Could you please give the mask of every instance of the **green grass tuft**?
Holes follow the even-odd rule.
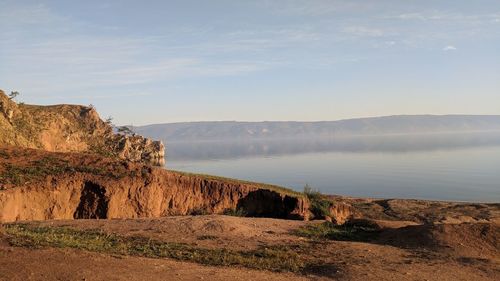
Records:
[[[323,218],[326,216],[330,216],[330,211],[331,201],[318,191],[313,189],[308,185],[306,184],[304,188],[304,195],[309,199],[310,203],[310,210],[315,218]]]
[[[319,240],[327,240],[350,241],[369,241],[377,237],[379,230],[378,228],[365,224],[347,224],[339,226],[333,224],[329,222],[325,222],[320,224],[309,225],[305,227],[300,228],[294,232],[294,234],[303,237]]]
[[[244,209],[240,208],[236,209],[228,209],[224,210],[223,214],[228,216],[243,217],[247,216],[247,214]]]
[[[9,159],[10,157],[10,155],[5,151],[0,149],[0,158]]]
[[[189,214],[193,216],[197,216],[208,215],[212,213],[206,208],[199,207],[199,208],[192,209],[189,213]]]
[[[198,236],[197,239],[198,240],[217,240],[218,238],[217,236],[211,235],[200,235],[202,236]]]

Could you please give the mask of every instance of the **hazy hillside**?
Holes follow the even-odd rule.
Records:
[[[403,115],[369,118],[364,118],[335,121],[309,122],[241,122],[230,121],[212,122],[195,122],[160,124],[134,127],[135,131],[142,135],[171,142],[193,140],[240,139],[300,137],[325,137],[332,136],[401,134],[424,133],[453,132],[482,131],[500,131],[500,115],[446,115],[442,116],[430,115]]]

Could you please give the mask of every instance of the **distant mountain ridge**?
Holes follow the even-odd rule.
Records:
[[[350,119],[335,121],[301,122],[293,121],[240,122],[236,121],[192,122],[157,124],[134,127],[135,132],[148,137],[165,140],[170,142],[185,141],[231,139],[240,139],[244,140],[253,139],[304,137],[322,137],[376,135],[401,134],[444,133],[482,131],[500,131],[500,115],[396,115],[390,116]]]

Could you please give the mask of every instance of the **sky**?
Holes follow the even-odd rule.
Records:
[[[178,0],[56,1],[0,0],[0,90],[21,92],[17,100],[32,104],[93,104],[104,119],[110,115],[116,124],[136,125],[188,121],[228,120],[251,121],[290,120],[311,121],[400,114],[500,114],[500,0],[275,0]]]

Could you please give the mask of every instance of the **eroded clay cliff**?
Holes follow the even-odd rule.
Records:
[[[77,153],[54,153],[38,150],[14,148],[0,148],[0,222],[7,222],[23,220],[70,219],[92,218],[97,219],[155,217],[174,215],[201,214],[217,214],[237,210],[248,216],[260,216],[280,218],[306,219],[308,215],[308,201],[301,196],[268,189],[258,184],[225,180],[197,175],[192,175],[170,171],[141,164],[94,155]]]

